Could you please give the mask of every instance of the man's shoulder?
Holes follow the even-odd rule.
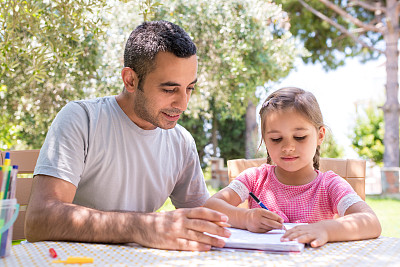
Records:
[[[104,96],[106,97],[101,97],[89,99],[76,100],[72,101],[69,103],[70,105],[77,104],[81,106],[91,107],[95,108],[96,107],[100,107],[103,105],[109,104],[113,104],[113,100],[116,98],[113,96]]]
[[[112,111],[114,106],[115,106],[116,101],[114,96],[104,96],[106,97],[102,97],[96,98],[70,101],[64,108],[67,111],[75,113],[85,114],[90,117],[94,116],[97,117],[98,113],[102,110],[106,109],[107,110],[106,114]],[[81,108],[76,108],[79,107]]]

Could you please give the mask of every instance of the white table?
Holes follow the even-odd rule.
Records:
[[[381,237],[377,239],[351,242],[329,243],[320,248],[315,249],[308,247],[301,254],[270,254],[262,252],[236,252],[223,251],[193,252],[171,251],[145,248],[137,246],[98,244],[66,242],[42,242],[21,244],[12,246],[11,255],[0,260],[0,266],[63,266],[65,264],[55,264],[49,254],[49,248],[54,248],[60,259],[64,260],[70,256],[84,256],[94,258],[94,264],[73,265],[69,264],[65,266],[187,266],[306,266],[376,266],[380,267],[387,266],[400,266],[400,238]]]

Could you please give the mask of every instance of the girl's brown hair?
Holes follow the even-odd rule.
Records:
[[[260,111],[262,141],[261,139],[260,147],[265,137],[264,133],[266,121],[266,116],[269,112],[280,111],[288,109],[292,109],[301,114],[311,122],[317,130],[324,126],[323,117],[318,103],[315,97],[312,93],[299,88],[293,87],[286,87],[278,90],[270,94],[264,102]],[[320,145],[318,145],[313,160],[313,165],[315,169],[319,169],[320,149]],[[267,163],[272,165],[272,160],[267,150]]]

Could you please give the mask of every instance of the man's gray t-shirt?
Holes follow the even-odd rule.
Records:
[[[209,196],[204,180],[194,140],[188,131],[179,125],[169,130],[158,128],[154,130],[143,130],[130,120],[117,103],[114,96],[90,100],[70,102],[58,113],[50,128],[40,153],[34,174],[40,174],[56,177],[72,183],[78,188],[73,203],[101,210],[122,210],[144,212],[151,212],[157,210],[170,195],[173,204],[178,208],[202,206]]]

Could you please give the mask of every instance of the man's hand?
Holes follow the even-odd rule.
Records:
[[[136,242],[145,246],[163,249],[185,250],[194,251],[207,251],[211,249],[211,246],[218,247],[222,247],[226,244],[223,240],[204,234],[205,232],[223,237],[230,237],[230,232],[226,229],[216,224],[226,223],[229,220],[227,216],[219,212],[201,207],[202,208],[182,209],[167,212],[151,213],[142,220],[141,228],[146,230],[141,235],[141,239]]]
[[[265,232],[269,231],[273,229],[283,229],[283,224],[281,224],[285,221],[277,214],[273,212],[267,210],[265,209],[258,208],[254,209],[249,209],[246,213],[246,218],[245,216],[246,223],[245,223],[247,230],[251,231],[252,232]]]
[[[319,247],[325,244],[329,241],[328,232],[326,228],[324,223],[319,222],[311,224],[304,225],[300,225],[296,226],[289,230],[282,236],[281,241],[286,242],[284,241],[289,241],[296,240],[301,243],[309,243],[313,247]]]

